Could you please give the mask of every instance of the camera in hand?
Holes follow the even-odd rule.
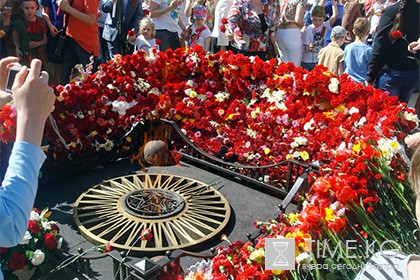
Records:
[[[23,67],[19,66],[14,66],[9,69],[9,70],[6,83],[5,91],[10,93],[15,79],[16,75],[20,70]]]

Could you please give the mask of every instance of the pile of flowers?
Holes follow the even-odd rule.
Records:
[[[344,240],[354,239],[361,244],[368,239],[380,243],[386,240],[393,240],[401,246],[401,250],[410,253],[419,252],[412,233],[417,227],[413,212],[413,193],[407,180],[408,156],[402,140],[418,126],[418,118],[413,110],[381,90],[355,83],[346,75],[335,76],[324,67],[319,65],[309,72],[290,63],[279,63],[274,59],[266,61],[225,52],[207,54],[199,47],[154,53],[148,56],[142,51],[123,57],[119,56],[101,67],[97,73],[84,75],[83,79],[64,86],[55,87],[57,99],[53,116],[62,139],[58,138],[52,126],[48,126],[45,139],[50,145],[51,161],[63,162],[117,149],[119,141],[133,141],[125,133],[136,123],[152,118],[162,117],[174,120],[197,147],[226,161],[262,166],[277,163],[286,159],[293,159],[306,163],[319,161],[323,164],[318,172],[309,175],[310,191],[298,197],[303,201],[303,208],[297,213],[282,214],[275,220],[254,222],[263,233],[254,243],[229,242],[228,246],[220,248],[209,269],[200,274],[207,275],[209,270],[215,279],[230,279],[258,273],[264,279],[278,279],[290,277],[315,278],[321,279],[337,273],[345,279],[355,277],[356,269],[333,271],[330,265],[334,263],[356,264],[364,262],[369,256],[358,258],[319,258],[311,252],[310,240],[331,242],[331,246],[340,246]],[[296,239],[296,262],[299,272],[264,271],[264,241],[266,237],[291,237]],[[4,140],[13,140],[15,111],[11,103],[0,117],[0,136]],[[268,169],[260,180],[281,188],[288,174],[282,167]],[[319,270],[304,270],[302,264],[315,263],[327,265]],[[174,141],[175,149],[183,149],[182,144]],[[389,225],[384,232],[383,225]]]
[[[26,268],[30,270],[37,269],[42,273],[46,273],[53,268],[50,262],[53,250],[60,250],[63,239],[59,235],[59,229],[56,222],[48,219],[52,213],[52,212],[47,209],[40,211],[35,208],[31,211],[30,218],[28,224],[28,228],[21,242],[14,247],[8,248],[0,248],[0,262],[1,268],[6,279],[13,279],[13,274],[21,270]]]

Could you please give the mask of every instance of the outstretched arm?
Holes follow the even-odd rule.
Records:
[[[10,247],[16,245],[23,237],[26,230],[29,217],[35,198],[37,187],[38,172],[42,164],[45,159],[45,155],[40,148],[41,140],[46,119],[52,110],[55,99],[54,91],[48,85],[48,75],[46,71],[41,72],[42,61],[35,59],[31,63],[31,69],[30,73],[25,65],[16,76],[12,89],[14,103],[17,111],[17,130],[16,141],[13,148],[5,178],[0,188],[0,228],[5,229],[0,231],[0,247]],[[4,59],[0,61],[0,71],[3,72],[7,69],[9,59]],[[1,80],[0,90],[4,90],[5,83]]]

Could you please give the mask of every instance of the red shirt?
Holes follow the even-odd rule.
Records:
[[[66,31],[67,35],[71,36],[84,50],[97,56],[99,55],[99,44],[98,29],[98,25],[96,19],[94,25],[90,26],[76,18],[76,17],[70,14],[67,30]],[[97,17],[99,2],[98,0],[73,0],[71,6],[77,10],[83,13],[88,14],[93,14]],[[66,16],[69,16],[67,13]]]

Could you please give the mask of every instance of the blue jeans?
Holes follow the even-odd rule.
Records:
[[[384,71],[379,80],[379,87],[381,90],[388,91],[391,96],[398,96],[399,101],[407,103],[410,99],[413,92],[419,88],[420,70],[402,71],[388,70],[384,70]]]
[[[72,73],[72,69],[78,64],[82,64],[85,68],[86,65],[90,63],[90,56],[94,54],[89,53],[85,50],[72,38],[68,36],[65,43],[64,47],[63,56],[62,66],[61,81],[61,85],[66,85],[69,81]]]
[[[170,48],[174,50],[181,47],[180,41],[179,37],[178,32],[173,32],[166,30],[156,30],[156,38],[160,40],[162,42],[159,46],[159,50],[163,52]]]

